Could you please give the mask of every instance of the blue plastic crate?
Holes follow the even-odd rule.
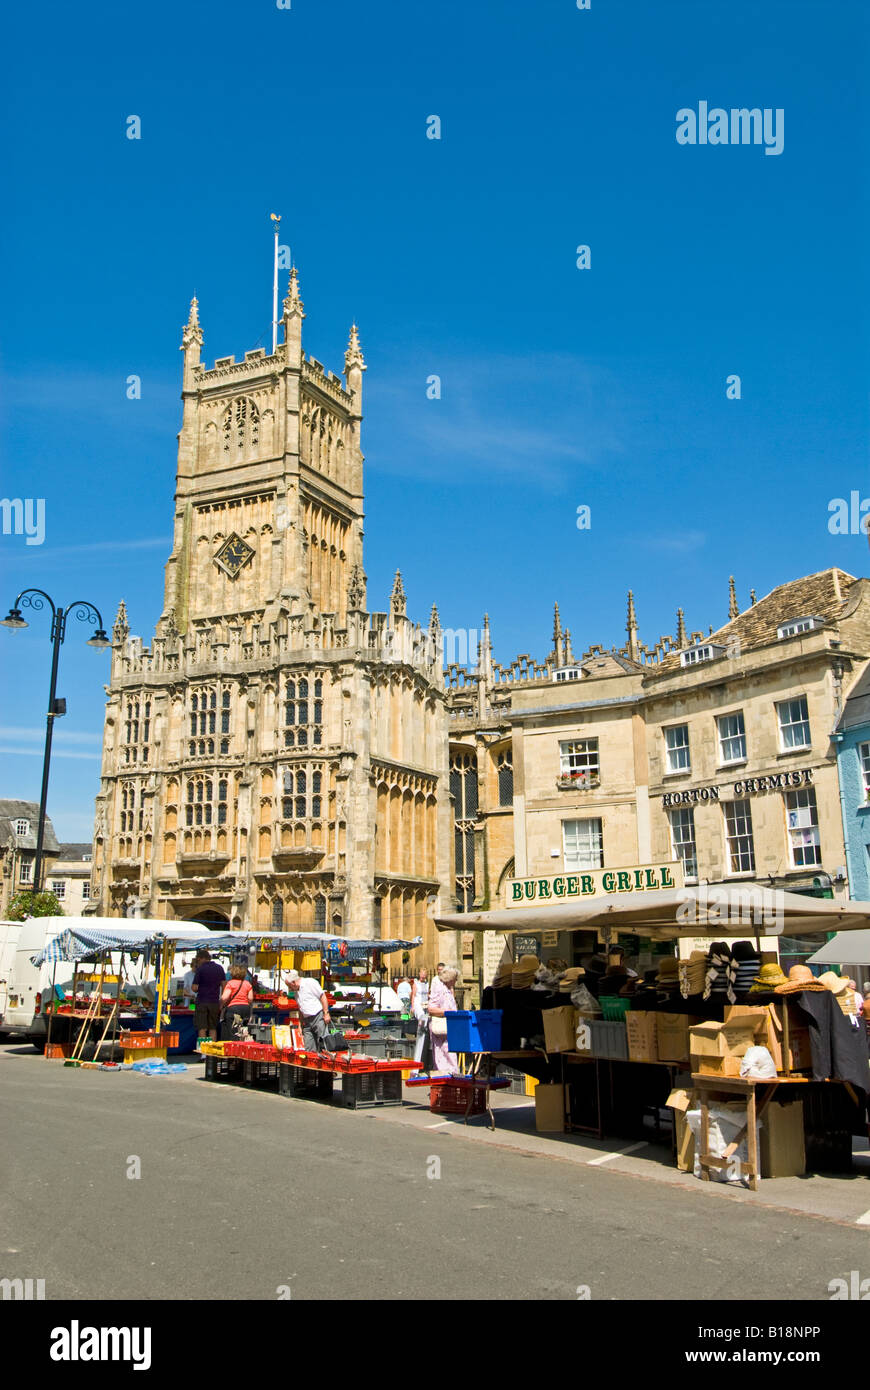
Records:
[[[463,1011],[459,1010],[446,1012],[448,1045],[450,1052],[477,1053],[499,1051],[501,1047],[502,1025],[502,1010]]]

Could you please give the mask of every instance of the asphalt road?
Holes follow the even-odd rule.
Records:
[[[575,1300],[584,1285],[592,1299],[828,1300],[828,1281],[857,1270],[870,1277],[867,1230],[752,1204],[708,1199],[701,1193],[473,1142],[459,1142],[442,1131],[383,1121],[377,1114],[207,1083],[192,1070],[184,1079],[72,1070],[19,1047],[0,1047],[0,1101],[4,1118],[0,1183],[0,1277],[44,1279],[46,1299],[278,1299],[308,1300],[346,1298]]]

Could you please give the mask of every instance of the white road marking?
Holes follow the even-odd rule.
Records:
[[[857,1219],[856,1224],[866,1226],[870,1226],[870,1209]]]
[[[447,1121],[425,1126],[426,1130],[431,1130],[447,1126],[452,1122],[445,1122]]]
[[[600,1165],[630,1153],[636,1150],[647,1146],[647,1141],[639,1141],[620,1150],[608,1153],[594,1159],[588,1161],[588,1166]]]

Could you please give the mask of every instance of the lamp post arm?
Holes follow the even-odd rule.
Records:
[[[46,601],[51,611],[53,619],[57,614],[57,608],[49,595],[39,588],[30,588],[20,592],[16,598],[14,608],[20,608],[23,599],[29,599],[25,606],[40,611],[44,606],[42,599]],[[38,596],[35,600],[29,597],[32,595]]]

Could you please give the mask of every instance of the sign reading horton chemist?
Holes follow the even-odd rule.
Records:
[[[811,768],[747,778],[734,783],[732,794],[737,799],[750,795],[776,790],[786,790],[812,784],[813,774]],[[662,806],[666,808],[720,800],[720,787],[715,785],[710,787],[688,789],[683,791],[667,793],[662,796]]]
[[[557,903],[577,898],[625,892],[653,891],[679,889],[684,885],[683,866],[678,861],[666,864],[655,864],[616,869],[593,870],[553,877],[514,879],[508,881],[506,892],[506,906],[527,906],[532,903],[551,902]]]

